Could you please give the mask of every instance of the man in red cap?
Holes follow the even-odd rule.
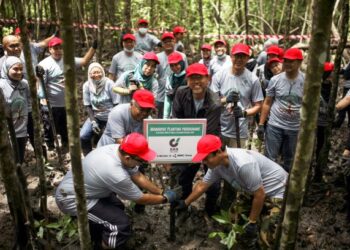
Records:
[[[184,46],[182,42],[183,36],[184,38],[184,33],[186,32],[185,28],[181,26],[176,26],[173,28],[173,32],[175,39],[175,50],[180,52],[184,52]]]
[[[215,54],[213,58],[210,63],[209,68],[209,72],[211,77],[213,78],[214,75],[222,69],[225,68],[230,67],[232,64],[229,55],[226,54],[227,49],[226,48],[227,45],[225,41],[223,40],[216,40],[214,43],[214,48]]]
[[[142,57],[142,56],[139,52],[135,51],[134,51],[136,40],[135,36],[132,34],[125,34],[122,39],[123,49],[124,50],[119,52],[113,56],[111,65],[109,69],[109,78],[114,81],[116,81],[121,75],[123,73],[127,71],[134,70],[137,64],[141,61]]]
[[[258,232],[257,221],[261,219],[267,223],[268,233],[270,237],[266,239],[273,239],[274,232],[270,226],[273,228],[274,220],[279,221],[279,211],[281,207],[288,178],[287,172],[277,164],[259,153],[255,151],[236,148],[223,147],[220,138],[216,136],[208,134],[200,139],[197,145],[197,153],[192,160],[194,162],[201,162],[207,165],[209,169],[203,178],[203,180],[196,184],[191,194],[184,200],[178,201],[177,209],[181,209],[185,208],[195,201],[215,183],[222,179],[226,180],[233,188],[242,193],[246,197],[245,201],[236,200],[242,204],[238,207],[247,207],[242,205],[247,202],[251,202],[250,212],[248,214],[249,224],[243,229],[245,230],[241,237],[242,249],[257,249],[258,239]],[[269,211],[268,214],[270,218],[260,217],[264,204]],[[272,242],[264,242],[268,247],[272,247]],[[231,206],[231,211],[235,212],[235,206]],[[241,214],[241,211],[236,212]]]
[[[212,47],[210,44],[203,44],[201,47],[201,58],[199,62],[199,63],[204,64],[209,70],[210,63],[212,59],[212,53],[211,55]]]
[[[52,108],[53,117],[57,132],[61,137],[62,144],[64,149],[67,149],[68,143],[67,125],[65,103],[65,90],[64,67],[63,60],[62,39],[55,37],[50,40],[48,44],[50,55],[40,62],[39,64],[44,82],[43,82],[46,86],[48,96],[44,96],[42,90],[41,83],[39,83],[39,94],[42,99],[42,104],[46,107],[46,99],[49,101]],[[83,58],[75,57],[75,64],[77,68],[87,65],[92,58],[97,48],[97,41],[94,41],[92,46],[86,53]],[[53,134],[50,126],[51,122],[47,120],[43,122],[49,126],[44,126],[45,130],[45,139],[50,149],[53,147]],[[49,115],[43,115],[48,119]]]
[[[265,155],[272,160],[276,162],[281,151],[282,150],[283,166],[286,171],[289,171],[292,165],[297,142],[297,138],[300,124],[300,112],[302,103],[304,84],[304,74],[299,70],[303,59],[302,51],[297,48],[291,48],[285,51],[283,64],[284,72],[272,77],[266,90],[266,97],[262,108],[261,115],[257,132],[259,139],[264,140],[265,126],[264,126],[268,116],[269,118],[267,123],[265,141]]]
[[[163,118],[164,103],[165,97],[165,87],[167,78],[172,74],[172,70],[170,68],[168,61],[168,56],[175,51],[175,38],[172,32],[164,32],[161,37],[162,43],[163,51],[157,54],[160,63],[157,68],[158,78],[158,85],[159,83],[158,89],[157,102],[158,116],[159,118]],[[177,52],[181,54],[185,63],[185,69],[186,69],[188,65],[187,58],[185,54],[181,52]]]
[[[233,46],[231,50],[231,56],[232,66],[224,69],[217,73],[212,79],[211,89],[220,96],[223,107],[221,117],[221,131],[224,144],[233,147],[237,147],[237,133],[235,123],[235,119],[239,119],[239,125],[240,145],[244,148],[248,137],[248,116],[253,116],[259,112],[262,106],[263,96],[261,87],[257,77],[245,67],[249,59],[250,49],[248,45],[239,43]],[[233,102],[237,102],[237,106],[233,107]]]
[[[143,135],[136,133],[131,133],[124,138],[120,145],[116,144],[101,147],[91,152],[82,162],[84,175],[85,191],[87,202],[88,217],[90,226],[90,233],[96,249],[114,249],[122,245],[127,241],[131,234],[131,227],[129,219],[124,210],[124,205],[120,199],[135,201],[138,204],[159,204],[169,202],[173,202],[181,196],[178,190],[163,190],[150,181],[145,175],[138,171],[138,166],[153,160],[156,156],[156,152],[149,148],[148,143]],[[74,185],[72,173],[70,170],[57,188],[55,196],[57,205],[62,212],[73,216],[77,216]],[[139,189],[145,189],[149,193],[144,193]]]
[[[143,53],[153,51],[157,45],[161,47],[161,42],[157,37],[153,35],[148,33],[148,21],[144,19],[140,19],[137,23],[137,31],[135,35],[136,39],[136,47],[135,49],[143,54]]]
[[[138,90],[134,92],[133,97],[130,103],[120,104],[113,108],[109,114],[105,130],[98,143],[97,147],[99,147],[110,144],[114,144],[116,143],[120,144],[124,137],[133,132],[143,133],[143,120],[149,116],[155,107],[155,99],[153,93],[147,90]]]
[[[220,111],[221,107],[219,97],[208,88],[209,82],[210,82],[207,68],[202,64],[196,63],[189,66],[186,70],[187,86],[178,87],[173,103],[173,114],[174,118],[183,119],[188,119],[203,118],[207,120],[207,128],[206,133],[220,135]],[[179,179],[179,183],[182,187],[184,200],[191,193],[193,180],[200,167],[200,164],[173,164],[173,169],[180,172]],[[209,216],[213,215],[216,211],[217,206],[216,205],[218,197],[220,193],[220,182],[217,182],[208,190],[205,205],[205,210]]]

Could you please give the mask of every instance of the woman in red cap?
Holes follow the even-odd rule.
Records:
[[[156,98],[157,94],[158,88],[158,82],[154,75],[157,64],[159,64],[158,58],[156,54],[152,52],[147,52],[143,57],[143,58],[134,70],[124,72],[118,79],[114,88],[113,87],[113,91],[119,95],[118,102],[119,104],[124,103],[129,103],[131,99],[134,92],[138,89],[146,89],[152,92]]]
[[[209,44],[203,44],[201,47],[201,58],[199,62],[199,63],[203,64],[209,69],[210,64],[212,57],[212,53],[211,55],[212,50],[212,46]]]
[[[177,89],[181,86],[185,86],[187,83],[185,77],[186,72],[185,69],[185,62],[181,54],[177,52],[174,52],[168,56],[168,62],[173,73],[167,78],[165,89],[165,94],[164,108],[163,119],[167,119],[171,118],[171,113],[173,99],[176,93]]]

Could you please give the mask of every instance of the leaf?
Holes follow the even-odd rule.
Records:
[[[48,228],[53,229],[59,229],[61,225],[58,223],[51,223],[45,226]]]
[[[57,241],[60,242],[61,242],[64,234],[64,231],[62,230],[58,232],[56,236]]]
[[[232,246],[236,243],[236,235],[235,231],[232,230],[228,235],[226,244],[229,250],[230,248],[231,250]]]
[[[41,226],[38,231],[37,235],[41,240],[43,238],[44,230],[43,226],[42,228]]]
[[[214,238],[219,235],[217,234],[220,232],[211,232],[208,237],[209,238]]]
[[[232,230],[233,230],[238,234],[243,234],[244,232],[244,226],[236,224],[233,224],[232,226]]]
[[[75,235],[77,231],[74,229],[70,231],[69,232],[68,237],[70,238]]]
[[[241,214],[241,216],[244,220],[248,222],[249,221],[248,217],[244,214]]]
[[[221,224],[230,224],[230,221],[227,221],[225,218],[220,215],[215,215],[213,216],[212,217],[212,218]]]
[[[34,226],[35,228],[39,228],[41,225],[39,221],[35,220],[34,222]]]

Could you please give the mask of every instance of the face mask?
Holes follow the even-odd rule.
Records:
[[[224,53],[219,53],[221,54],[217,54],[218,59],[221,60],[225,58],[226,56],[226,54]]]
[[[123,48],[124,51],[130,53],[132,53],[134,50],[134,48],[131,49]]]
[[[146,34],[148,30],[147,28],[139,28],[139,33],[142,34]]]

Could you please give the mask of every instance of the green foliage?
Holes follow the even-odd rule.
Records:
[[[56,236],[56,240],[61,243],[64,243],[64,237],[67,237],[69,239],[70,243],[78,241],[78,227],[76,221],[72,219],[69,215],[65,215],[62,217],[56,222],[48,224],[46,223],[45,219],[39,221],[35,221],[35,227],[37,230],[37,237],[40,238],[44,238],[44,233],[55,234]]]
[[[221,210],[219,215],[214,215],[213,218],[215,220],[219,223],[225,225],[229,225],[230,227],[230,231],[226,233],[227,232],[222,232],[218,231],[214,232],[211,232],[208,237],[210,238],[214,238],[218,236],[222,239],[221,240],[220,243],[227,246],[227,249],[231,249],[237,242],[237,236],[238,234],[242,234],[244,231],[244,229],[248,223],[241,225],[233,223],[231,219],[230,213],[227,211]],[[248,221],[248,218],[243,214],[241,214],[242,219],[246,222]]]

